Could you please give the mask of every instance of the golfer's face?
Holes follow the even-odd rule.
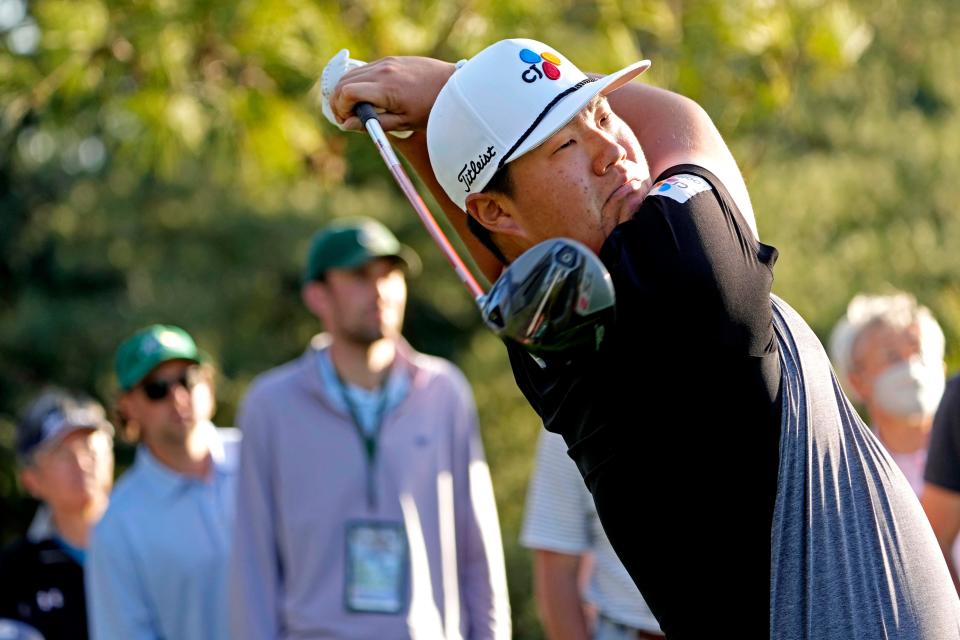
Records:
[[[605,239],[617,225],[629,219],[637,209],[650,188],[649,170],[636,137],[626,124],[611,110],[605,98],[598,97],[565,126],[534,150],[511,163],[511,177],[514,187],[515,217],[531,245],[548,238],[561,236],[576,239],[598,252]]]

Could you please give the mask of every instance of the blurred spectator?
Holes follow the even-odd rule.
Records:
[[[315,337],[303,356],[257,378],[242,405],[239,423],[244,432],[239,487],[237,538],[232,559],[231,621],[234,638],[260,640],[278,638],[453,639],[508,638],[510,629],[504,562],[492,487],[481,444],[471,390],[462,374],[450,362],[415,352],[400,335],[407,295],[405,273],[418,259],[383,226],[369,219],[330,225],[312,239],[301,296],[308,309],[321,320],[327,332]]]
[[[541,619],[550,640],[627,640],[663,638],[658,622],[650,611],[630,576],[616,555],[601,526],[593,501],[574,462],[566,453],[566,444],[560,435],[544,431],[540,435],[534,471],[529,486],[521,540],[523,545],[534,550],[534,579],[535,595]],[[584,565],[589,568],[586,592],[581,594],[580,579]],[[596,620],[588,613],[596,610]]]
[[[116,414],[129,438],[140,441],[134,465],[120,478],[108,509],[92,536],[87,577],[91,637],[107,640],[166,638],[181,640],[213,640],[230,637],[227,630],[226,572],[232,535],[239,433],[233,429],[216,429],[210,421],[215,409],[212,365],[185,331],[175,326],[153,325],[134,334],[119,346],[114,363],[120,389]]]
[[[945,337],[942,329],[928,308],[918,304],[914,297],[904,292],[881,296],[857,295],[850,303],[846,314],[837,325],[831,338],[831,354],[838,375],[851,394],[865,404],[872,427],[917,494],[922,496],[922,503],[948,565],[955,585],[960,589],[956,570],[960,549],[957,533],[960,528],[960,455],[960,390],[956,379],[945,394]]]
[[[17,429],[16,443],[21,482],[24,488],[41,503],[40,511],[25,539],[19,541],[0,554],[0,618],[16,620],[29,625],[48,640],[87,638],[87,622],[83,577],[86,550],[91,529],[106,509],[113,478],[113,428],[107,420],[102,406],[90,398],[54,388],[42,393],[31,403]]]
[[[945,342],[944,333],[928,308],[918,304],[914,297],[904,292],[887,295],[857,295],[850,301],[846,314],[834,329],[830,343],[832,360],[838,376],[853,397],[864,404],[870,426],[901,469],[918,495],[922,492],[924,472],[933,417],[944,390],[945,378],[944,350]]]
[[[947,407],[938,412],[945,385],[945,338],[942,329],[928,308],[918,304],[914,297],[904,292],[887,295],[857,295],[850,303],[846,314],[836,327],[831,338],[831,353],[838,375],[853,396],[863,402],[872,428],[919,496],[922,492],[924,506],[953,577],[955,586],[957,582],[955,567],[960,551],[956,533],[960,523],[960,495],[954,498],[950,486],[960,492],[960,481],[950,480],[960,472],[960,467],[951,468],[951,457],[956,454],[956,445],[949,443],[954,436],[949,422],[956,413]],[[939,436],[931,437],[935,413],[941,414]],[[936,486],[924,485],[924,467]],[[951,515],[952,500],[956,500],[957,513]],[[956,518],[956,526],[949,524]]]
[[[958,540],[960,529],[960,376],[954,376],[948,383],[935,417],[931,437],[930,449],[925,472],[925,484],[922,496],[922,503],[946,559],[955,585],[960,591],[960,581],[957,576]]]

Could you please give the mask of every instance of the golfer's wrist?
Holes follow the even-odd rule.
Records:
[[[445,84],[449,79],[467,60],[463,59],[454,63],[449,62],[445,62],[444,65],[443,83]]]

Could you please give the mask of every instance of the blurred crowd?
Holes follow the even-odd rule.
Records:
[[[28,532],[0,555],[0,638],[192,639],[349,638],[504,639],[512,634],[499,521],[471,390],[463,374],[450,362],[415,351],[400,334],[407,299],[406,276],[420,268],[418,257],[386,228],[367,218],[333,224],[316,233],[304,262],[302,302],[323,327],[299,358],[259,375],[247,391],[234,429],[216,426],[216,365],[184,328],[156,323],[119,341],[113,359],[117,393],[108,409],[82,392],[54,387],[40,390],[18,422],[16,442],[20,484],[40,505]],[[930,311],[907,292],[855,295],[830,337],[830,352],[838,379],[861,406],[893,473],[902,473],[918,494],[956,584],[960,519],[960,377],[946,380],[944,332]],[[663,638],[660,628],[604,535],[591,498],[559,435],[542,433],[529,489],[521,541],[533,553],[535,598],[546,635],[551,638]],[[136,444],[136,459],[114,484],[113,439],[119,437]]]

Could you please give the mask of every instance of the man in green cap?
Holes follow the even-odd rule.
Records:
[[[509,610],[499,527],[490,479],[478,433],[475,405],[465,377],[450,362],[415,352],[400,335],[406,300],[405,272],[417,267],[416,256],[380,224],[368,219],[331,224],[314,237],[307,260],[301,297],[307,307],[322,322],[327,332],[314,338],[304,355],[257,378],[243,402],[238,421],[244,433],[238,488],[236,539],[232,553],[230,611],[232,636],[237,639],[312,638],[427,638],[502,639],[510,636]]]
[[[215,409],[212,365],[187,332],[177,326],[153,325],[136,332],[118,347],[114,366],[120,389],[116,410],[126,436],[139,443],[135,463],[119,481],[106,514],[94,530],[90,546],[87,585],[91,638],[166,638],[193,640],[228,638],[226,611],[226,571],[232,534],[239,437],[235,429],[217,429],[210,421]]]

